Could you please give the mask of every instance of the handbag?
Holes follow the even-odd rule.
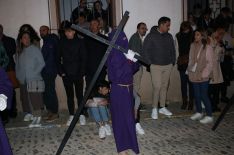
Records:
[[[108,103],[107,99],[100,97],[94,97],[93,99],[95,103],[96,101],[97,105],[102,106],[106,106]]]
[[[188,64],[189,58],[190,57],[186,54],[187,55],[180,56],[178,57],[177,64],[180,65],[184,65]]]
[[[30,92],[36,92],[41,93],[45,91],[45,84],[43,80],[36,80],[32,81],[29,81],[27,84],[27,91]]]
[[[189,56],[187,53],[186,55],[180,56],[178,57],[177,62],[177,69],[180,71],[186,71],[186,70],[188,66]]]
[[[93,99],[88,99],[85,106],[87,107],[91,107],[106,106],[108,104],[109,104],[107,100],[107,99],[99,97],[93,97]]]
[[[97,107],[98,106],[96,102],[95,103],[93,99],[88,99],[85,105],[85,107]]]
[[[8,75],[10,81],[11,81],[13,88],[19,88],[19,84],[20,85],[18,80],[17,80],[15,71],[13,70],[9,71],[7,71],[7,75]]]
[[[188,66],[187,70],[191,72],[195,72],[197,67],[197,61],[195,64]]]

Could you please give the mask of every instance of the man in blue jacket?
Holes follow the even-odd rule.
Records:
[[[43,95],[44,103],[48,112],[46,117],[44,119],[49,122],[53,121],[59,117],[58,112],[58,102],[57,95],[55,89],[55,80],[58,72],[57,68],[57,64],[58,44],[58,37],[54,34],[50,34],[49,31],[49,27],[44,25],[40,27],[40,35],[43,40],[43,45],[41,50],[44,58],[45,64],[45,66],[43,70],[42,69],[42,74],[45,84],[45,91]]]

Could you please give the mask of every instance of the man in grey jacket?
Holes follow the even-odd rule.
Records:
[[[137,133],[142,135],[145,133],[143,129],[140,124],[140,98],[139,93],[141,82],[141,80],[143,72],[143,68],[142,64],[139,68],[139,72],[138,70],[134,75],[133,86],[133,93],[135,101],[135,108],[136,126],[136,131]],[[142,51],[144,38],[148,29],[146,24],[142,22],[139,22],[137,26],[137,32],[132,35],[129,41],[129,49],[134,51],[141,55],[142,55]]]
[[[138,53],[138,54],[142,55],[143,49],[143,44],[144,38],[148,29],[147,30],[147,25],[145,23],[141,22],[139,24],[138,22],[137,28],[137,32],[134,33],[131,37],[129,41],[129,49],[133,50],[133,51]],[[139,93],[141,81],[142,76],[143,72],[143,66],[141,65],[138,72],[134,74],[134,88],[137,93]]]
[[[146,37],[144,41],[143,48],[143,56],[151,62],[150,71],[152,81],[153,89],[153,102],[152,106],[153,106],[151,117],[154,119],[158,119],[158,103],[160,100],[160,104],[162,108],[159,109],[159,113],[169,116],[173,115],[172,114],[165,106],[166,98],[168,87],[170,75],[172,68],[175,63],[176,58],[175,57],[176,53],[175,49],[174,42],[172,35],[168,32],[170,28],[170,18],[166,17],[161,17],[158,21],[158,27],[154,26],[155,27],[152,27],[150,32]]]

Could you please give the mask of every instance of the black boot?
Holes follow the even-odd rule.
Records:
[[[17,108],[16,98],[16,94],[15,89],[13,92],[12,105],[11,109],[8,111],[9,116],[12,118],[16,118],[17,116],[17,110],[16,106]]]
[[[8,111],[6,108],[5,110],[0,112],[0,116],[2,120],[3,125],[5,126],[5,124],[7,124],[9,122]]]
[[[185,110],[187,107],[188,103],[187,98],[183,98],[183,102],[181,108],[183,110]]]
[[[225,96],[223,97],[221,97],[221,102],[228,103],[229,102],[229,98]]]

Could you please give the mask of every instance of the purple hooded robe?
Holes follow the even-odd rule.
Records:
[[[6,73],[1,67],[0,69],[0,94],[3,94],[7,96],[8,97],[7,102],[7,108],[10,109],[12,101],[13,89],[11,82],[10,82]],[[1,118],[0,119],[0,155],[12,155],[12,151],[6,134],[4,127],[2,123]]]
[[[135,124],[134,111],[133,85],[133,74],[139,69],[139,64],[131,61],[126,58],[122,52],[117,50],[113,48],[109,55],[108,60],[107,58],[108,77],[111,83],[110,100],[110,107],[112,122],[113,131],[117,149],[118,152],[121,152],[125,150],[132,149],[137,155],[139,152],[138,143],[137,141]],[[128,50],[128,40],[124,32],[121,32],[116,42],[116,44]],[[113,36],[115,31],[114,31],[109,35],[110,41]]]

